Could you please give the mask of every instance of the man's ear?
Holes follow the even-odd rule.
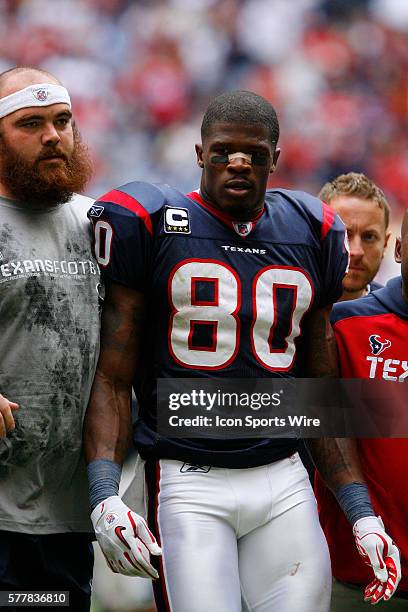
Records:
[[[272,173],[275,171],[277,164],[278,159],[281,151],[280,148],[276,148],[273,155],[273,161],[270,169],[270,173]]]
[[[400,238],[396,238],[395,248],[394,253],[394,258],[397,264],[402,262],[401,247],[401,240]]]
[[[197,165],[201,168],[205,167],[204,166],[203,157],[202,159],[203,149],[201,144],[197,144],[196,143],[195,148],[197,159]]]
[[[388,243],[391,235],[391,231],[387,231],[385,235],[384,248],[383,254],[382,257],[384,258]]]

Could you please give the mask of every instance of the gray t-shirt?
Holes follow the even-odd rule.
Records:
[[[99,343],[99,271],[91,250],[90,226],[85,215],[93,200],[76,194],[71,201],[54,209],[33,210],[15,201],[0,197],[0,392],[10,400],[20,404],[20,410],[14,413],[17,428],[0,441],[0,529],[35,534],[45,534],[71,531],[90,532],[86,471],[81,449],[83,419],[95,370]]]

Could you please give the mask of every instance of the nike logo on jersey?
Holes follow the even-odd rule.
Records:
[[[242,253],[251,254],[259,254],[263,255],[267,254],[265,249],[246,247],[239,247],[227,245],[221,245],[221,248],[225,251]]]
[[[381,378],[385,380],[403,382],[408,376],[408,360],[386,359],[379,357],[367,356],[366,359],[370,364],[369,378]]]
[[[208,466],[202,466],[197,464],[185,463],[184,463],[180,469],[181,474],[182,473],[189,473],[193,472],[208,473],[212,467]]]

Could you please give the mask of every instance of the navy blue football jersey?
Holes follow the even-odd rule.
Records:
[[[201,439],[187,440],[163,438],[156,433],[156,382],[157,378],[217,377],[238,378],[293,377],[302,375],[302,364],[297,349],[303,318],[309,311],[335,302],[342,294],[342,280],[349,259],[345,246],[345,227],[333,211],[319,200],[305,193],[275,189],[267,191],[264,208],[258,217],[248,222],[236,222],[203,200],[197,191],[185,196],[169,186],[132,182],[110,192],[98,200],[88,213],[95,229],[95,252],[103,273],[112,281],[141,292],[146,296],[148,317],[143,345],[143,364],[135,379],[135,391],[139,401],[139,415],[134,434],[136,444],[142,455],[229,467],[248,467],[264,464],[291,454],[298,444],[293,439],[243,440],[220,441]]]
[[[384,286],[376,281],[370,281],[372,282],[367,285],[367,293],[369,294],[380,289]]]

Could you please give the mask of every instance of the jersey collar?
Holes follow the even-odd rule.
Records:
[[[255,217],[247,221],[237,221],[210,203],[204,200],[198,190],[188,193],[187,196],[195,201],[213,215],[224,223],[228,227],[233,230],[240,237],[244,239],[254,230],[257,223],[263,214],[265,209],[264,206]]]
[[[402,295],[402,280],[401,276],[390,279],[384,288],[374,291],[371,295],[384,305],[387,309],[401,317],[401,318],[408,319],[408,302],[405,301]]]

